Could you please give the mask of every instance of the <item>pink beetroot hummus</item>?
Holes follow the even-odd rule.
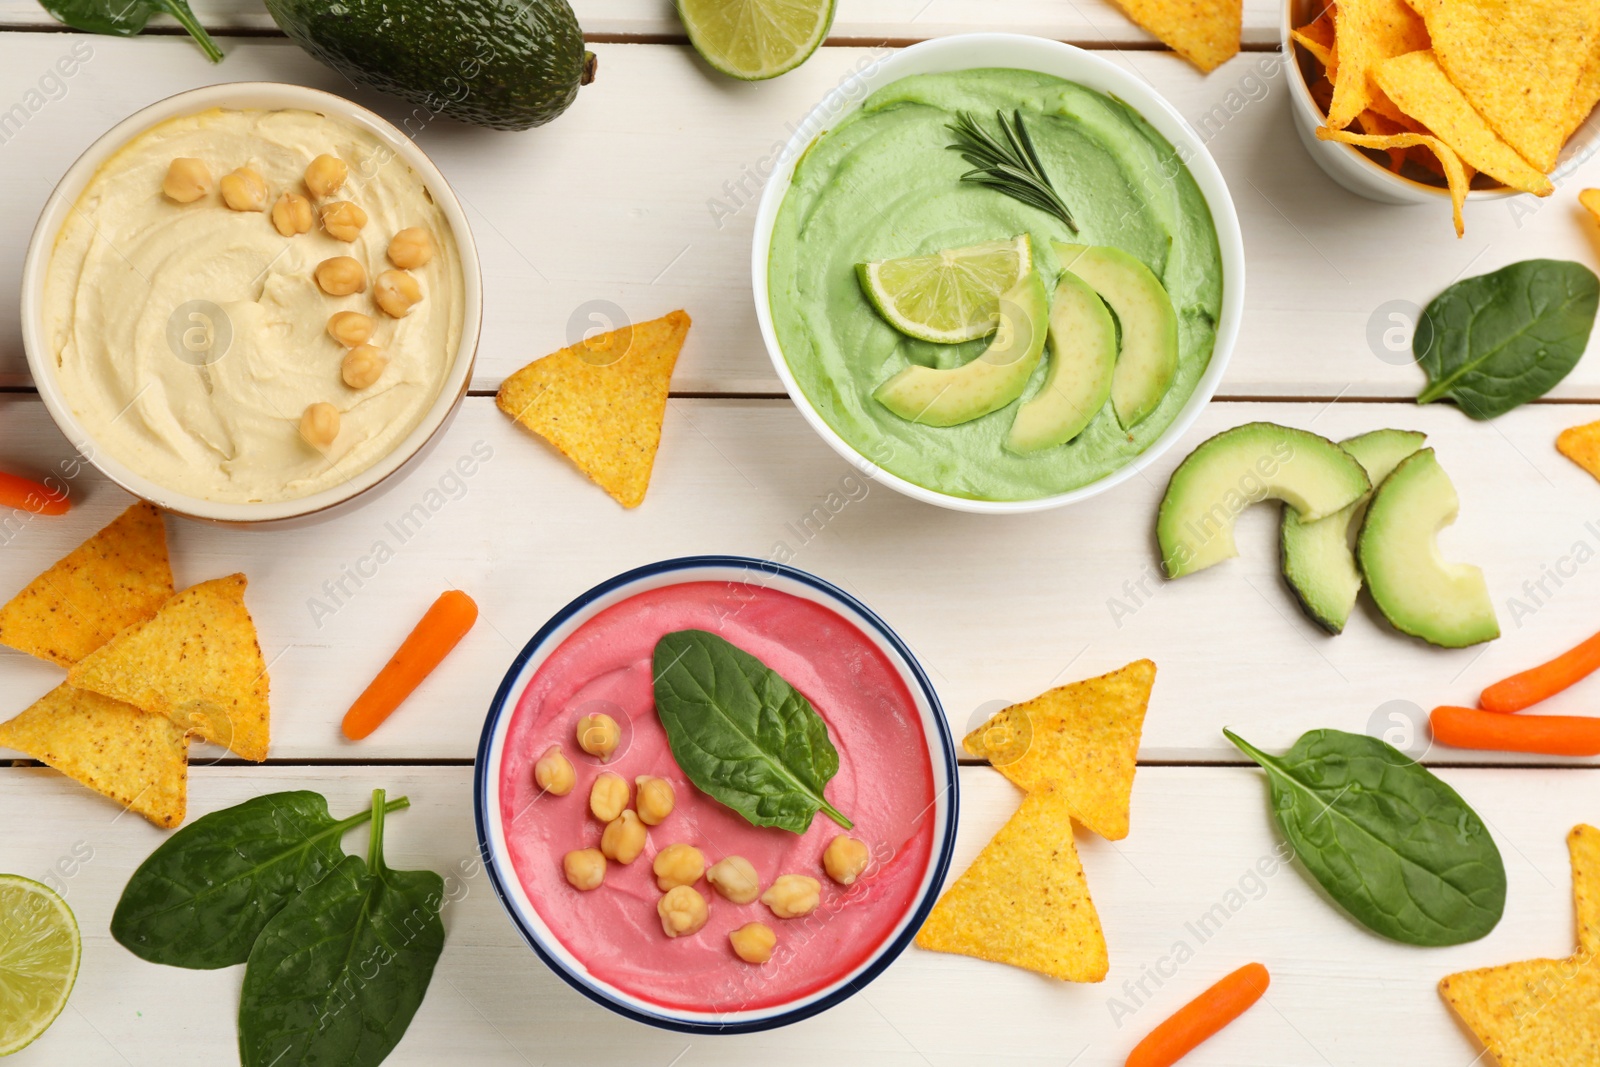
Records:
[[[935,797],[930,758],[913,698],[887,657],[860,630],[827,607],[778,591],[741,583],[691,582],[640,593],[597,614],[566,639],[535,673],[512,714],[501,771],[502,814],[512,865],[529,898],[554,935],[598,980],[662,1007],[711,1012],[751,1010],[793,1000],[828,986],[863,964],[913,906],[932,851]],[[822,869],[821,853],[841,828],[820,812],[804,835],[756,826],[693,787],[673,759],[653,702],[651,660],[656,641],[669,631],[707,629],[757,657],[805,695],[826,721],[841,767],[825,790],[830,802],[855,822],[851,834],[868,844],[873,860],[865,875],[848,889],[833,883]],[[751,860],[764,888],[781,874],[806,874],[822,882],[822,904],[811,916],[781,921],[760,901],[738,906],[716,894],[702,878],[695,886],[709,902],[709,922],[695,935],[670,940],[660,926],[651,862],[659,850],[678,841],[700,847],[709,865],[730,854]],[[604,885],[584,893],[569,886],[561,869],[567,851],[597,846],[603,828],[587,809],[590,786],[602,769],[619,773],[631,786],[639,774],[666,777],[678,792],[675,811],[649,834],[646,851],[630,865],[609,864]],[[611,714],[622,726],[622,742],[606,765],[577,749],[574,724],[597,710]],[[541,795],[531,776],[535,760],[557,742],[577,769],[577,784],[568,796]],[[779,940],[768,964],[743,963],[732,951],[727,934],[756,919],[770,925]]]

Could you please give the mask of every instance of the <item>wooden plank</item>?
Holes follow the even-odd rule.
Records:
[[[799,1065],[837,1057],[895,1065],[1118,1063],[1145,1030],[1222,974],[1251,959],[1265,963],[1275,979],[1265,1002],[1184,1061],[1197,1067],[1324,1067],[1328,1064],[1404,1062],[1419,1067],[1460,1067],[1480,1052],[1435,993],[1437,979],[1455,970],[1570,952],[1575,941],[1565,832],[1600,808],[1600,771],[1452,770],[1444,775],[1491,824],[1506,860],[1510,903],[1501,926],[1479,943],[1424,952],[1369,936],[1333,908],[1302,872],[1279,863],[1260,773],[1244,768],[1142,768],[1134,794],[1132,834],[1114,845],[1080,831],[1077,840],[1111,953],[1111,973],[1102,985],[1070,985],[976,960],[910,949],[866,990],[822,1016],[770,1033],[705,1041],[625,1022],[573,992],[520,942],[477,861],[469,768],[200,768],[192,776],[194,816],[278,789],[309,788],[323,792],[338,815],[362,809],[373,786],[409,796],[413,807],[389,820],[387,857],[395,868],[430,868],[447,875],[446,948],[426,1000],[388,1064],[614,1064]],[[169,1064],[233,1062],[240,970],[193,972],[144,964],[109,938],[108,920],[123,884],[164,835],[46,770],[0,769],[0,806],[10,815],[0,867],[57,885],[75,911],[84,939],[85,955],[70,1006],[41,1040],[15,1058],[16,1067],[61,1063]],[[985,768],[962,771],[962,814],[955,869],[961,870],[1016,805],[1016,790]],[[364,830],[344,842],[351,852],[365,848]]]
[[[180,584],[243,570],[271,669],[277,759],[472,758],[489,699],[516,651],[565,602],[622,570],[665,558],[711,552],[788,560],[855,593],[898,629],[927,667],[958,735],[1000,706],[1149,655],[1162,669],[1143,739],[1147,760],[1237,759],[1219,731],[1224,723],[1265,748],[1283,747],[1318,725],[1391,734],[1404,748],[1425,743],[1424,709],[1474,700],[1481,686],[1565,648],[1596,629],[1592,607],[1600,580],[1600,486],[1551,447],[1558,428],[1600,415],[1595,407],[1527,407],[1484,427],[1449,409],[1398,405],[1213,403],[1184,442],[1142,477],[1073,508],[1005,519],[951,512],[914,502],[860,477],[809,430],[788,401],[677,400],[671,405],[650,499],[626,513],[547,447],[510,424],[487,398],[472,398],[424,464],[355,511],[300,529],[231,529],[173,520],[170,538]],[[1159,579],[1150,528],[1166,477],[1190,447],[1217,430],[1256,418],[1292,423],[1338,438],[1386,425],[1424,429],[1462,494],[1462,519],[1443,536],[1445,555],[1484,565],[1506,637],[1482,648],[1444,652],[1397,635],[1363,606],[1341,637],[1327,637],[1301,614],[1277,574],[1275,508],[1253,508],[1239,523],[1241,558],[1173,584]],[[395,718],[361,744],[346,743],[336,729],[343,712],[430,601],[450,585],[468,589],[483,607],[478,629]],[[78,505],[67,517],[0,524],[0,594],[8,595],[128,503],[92,471],[72,484]],[[49,473],[69,452],[34,398],[0,398],[0,454],[8,471]],[[10,711],[60,681],[58,668],[0,649],[0,675]],[[1553,710],[1593,712],[1595,681],[1552,703]],[[1483,753],[1434,749],[1430,761],[1483,761]]]
[[[749,248],[762,163],[825,92],[869,65],[881,50],[828,48],[791,76],[746,86],[707,76],[683,46],[599,45],[603,74],[564,118],[544,130],[517,136],[413,118],[397,103],[360,91],[355,98],[412,127],[464,199],[482,251],[488,307],[474,385],[491,390],[509,372],[618,312],[637,321],[683,306],[696,318],[674,385],[683,393],[780,392],[756,327],[749,282]],[[1423,377],[1386,332],[1456,278],[1538,255],[1592,261],[1591,225],[1572,199],[1577,187],[1600,183],[1600,159],[1586,162],[1549,202],[1528,198],[1468,205],[1468,238],[1455,241],[1444,208],[1398,208],[1366,202],[1337,188],[1313,164],[1291,131],[1282,71],[1274,54],[1245,54],[1208,79],[1171,55],[1125,51],[1116,59],[1152,82],[1196,124],[1232,185],[1250,258],[1244,327],[1222,388],[1224,395],[1243,397],[1401,398],[1415,395]],[[77,37],[49,34],[8,34],[0,77],[0,113],[40,105],[14,132],[0,120],[6,167],[0,175],[0,243],[14,251],[0,261],[0,291],[17,291],[23,246],[54,180],[97,134],[141,105],[214,79],[280,79],[348,92],[338,77],[283,41],[233,41],[227,63],[214,68],[184,42],[168,38],[131,41],[100,38],[59,99],[28,95]],[[0,386],[26,383],[15,302],[0,303]],[[1600,399],[1600,361],[1589,360],[1553,393],[1556,397]]]
[[[1153,38],[1135,26],[1109,0],[1084,0],[1066,5],[1053,0],[1008,0],[1002,5],[989,0],[844,0],[838,7],[830,37],[835,40],[917,40],[959,33],[1001,31],[1049,37],[1091,47],[1156,44]],[[684,31],[669,0],[571,0],[584,31],[591,36],[682,37]],[[197,0],[191,6],[208,29],[227,31],[276,32],[276,25],[260,4],[245,0]],[[1243,40],[1252,46],[1277,44],[1279,5],[1271,0],[1245,0]],[[33,0],[0,0],[0,26],[36,28],[50,26],[50,20]],[[159,15],[151,24],[171,33],[178,30],[175,20]]]

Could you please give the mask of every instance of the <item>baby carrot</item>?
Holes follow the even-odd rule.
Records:
[[[1501,751],[1513,751],[1568,756],[1600,756],[1600,719],[1574,716],[1515,716],[1472,708],[1440,706],[1431,713],[1430,722],[1435,740],[1453,747]]]
[[[1160,1024],[1137,1045],[1126,1060],[1126,1067],[1170,1067],[1243,1013],[1265,993],[1270,981],[1268,970],[1260,963],[1250,963],[1227,975]]]
[[[53,516],[66,513],[70,506],[66,495],[41,483],[12,474],[0,472],[0,506]]]
[[[343,732],[350,740],[359,740],[367,736],[389,717],[398,707],[445,658],[473,626],[478,614],[477,606],[470,596],[459,590],[448,590],[435,601],[384,667],[350,708],[343,720]]]
[[[1600,632],[1547,662],[1497,682],[1485,689],[1480,696],[1480,707],[1493,712],[1510,713],[1519,711],[1561,692],[1600,668]]]

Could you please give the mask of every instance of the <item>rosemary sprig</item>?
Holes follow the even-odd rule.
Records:
[[[1009,121],[998,109],[995,114],[1002,137],[997,137],[982,128],[971,112],[961,112],[947,127],[958,139],[947,148],[959,153],[974,168],[961,176],[961,181],[986,186],[1059,218],[1076,234],[1077,229],[1069,210],[1051,184],[1028,133],[1020,110],[1015,110]]]

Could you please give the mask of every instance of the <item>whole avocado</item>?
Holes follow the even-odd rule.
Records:
[[[279,27],[311,55],[353,80],[399,96],[430,112],[497,129],[522,130],[551,121],[571,105],[580,86],[593,80],[595,57],[586,51],[576,16],[565,0],[323,0],[264,0]]]

